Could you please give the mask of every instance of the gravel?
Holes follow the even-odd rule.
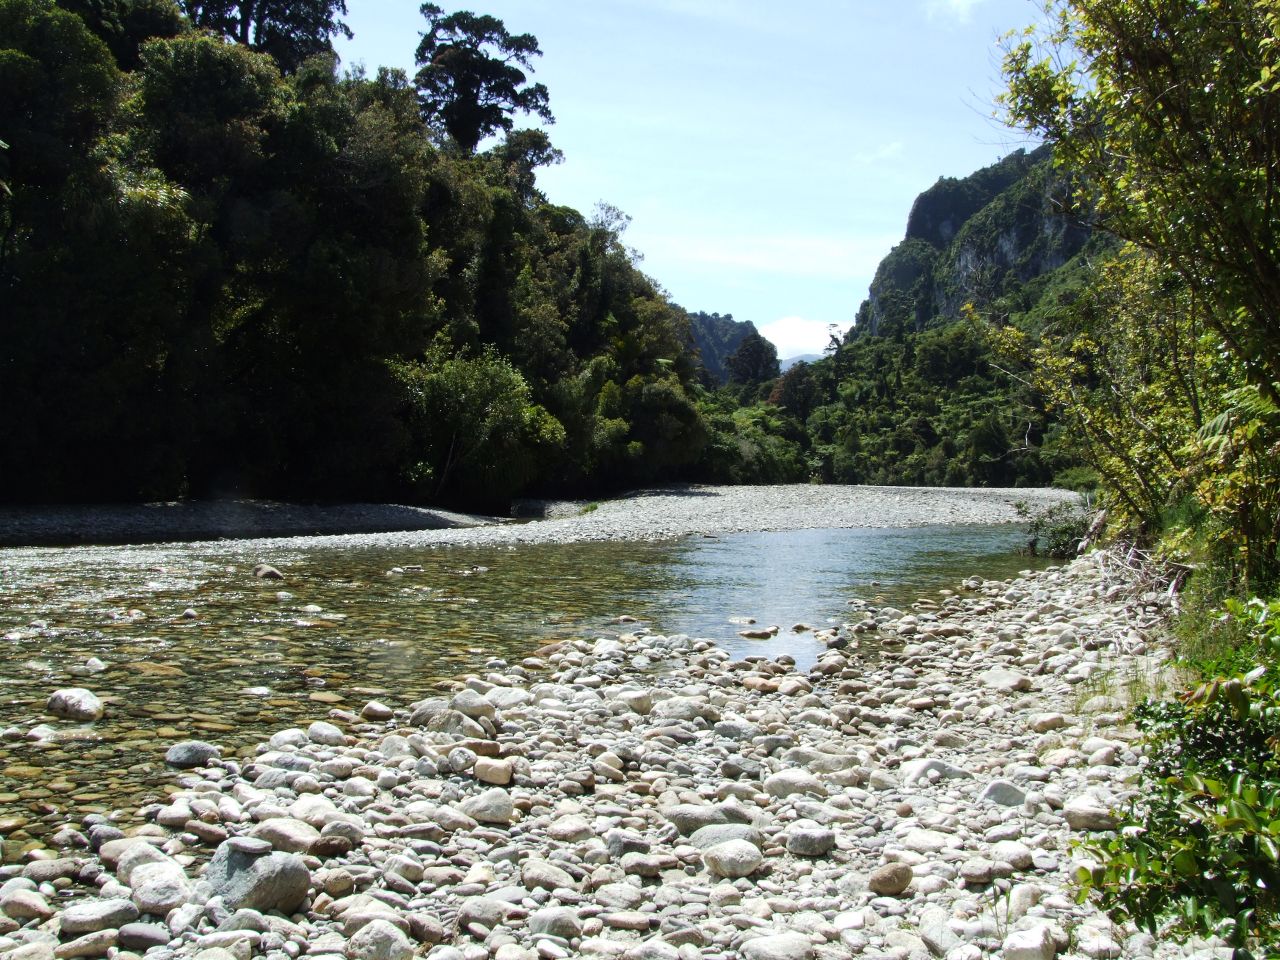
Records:
[[[479,545],[663,540],[692,535],[821,528],[881,528],[944,524],[986,524],[1018,521],[1015,503],[1024,502],[1035,510],[1074,500],[1077,495],[1063,490],[1028,488],[981,489],[807,485],[722,487],[689,485],[642,490],[598,503],[575,501],[519,501],[513,509],[519,515],[543,518],[525,522],[409,506],[367,504],[311,506],[253,501],[127,505],[0,508],[0,546],[88,543],[146,543],[227,539],[270,539],[278,547],[410,547],[434,544]]]

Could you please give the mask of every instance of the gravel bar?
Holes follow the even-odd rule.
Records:
[[[311,506],[254,501],[128,505],[0,508],[0,546],[273,539],[276,546],[393,547],[438,544],[474,545],[664,540],[687,536],[819,528],[880,528],[943,524],[985,524],[1017,521],[1017,502],[1040,509],[1077,498],[1073,492],[1037,488],[1001,488],[985,489],[803,485],[726,487],[689,485],[642,490],[598,503],[529,500],[517,505],[518,512],[534,512],[543,519],[524,522],[408,506],[368,504]]]

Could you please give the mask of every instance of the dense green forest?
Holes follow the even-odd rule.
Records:
[[[545,133],[512,128],[521,112],[550,118],[547,91],[525,78],[538,44],[490,17],[444,13],[428,3],[417,72],[339,73],[328,40],[340,28],[340,3],[177,5],[162,0],[1,0],[0,10],[0,172],[0,380],[1,499],[47,501],[260,495],[299,498],[390,498],[491,504],[530,488],[577,492],[684,476],[707,447],[708,428],[695,402],[698,372],[688,316],[639,270],[620,240],[626,217],[606,207],[589,215],[548,203],[535,186],[536,169],[559,158]]]
[[[0,475],[0,499],[33,501],[143,499],[245,495],[309,499],[404,499],[498,508],[515,493],[585,494],[658,481],[1045,484],[1073,461],[1052,443],[1053,423],[1038,392],[998,363],[972,311],[1003,311],[1010,322],[1034,329],[1041,300],[1071,285],[1088,232],[1059,211],[1065,184],[1044,150],[1019,154],[963,180],[942,180],[916,201],[902,242],[881,265],[854,329],[821,360],[779,373],[776,351],[753,327],[716,313],[686,312],[639,269],[622,241],[626,215],[604,205],[589,215],[549,203],[537,188],[537,169],[560,159],[545,132],[514,127],[521,114],[551,120],[549,91],[528,79],[539,45],[491,17],[425,6],[417,74],[340,72],[330,44],[346,8],[334,0],[294,4],[175,4],[167,0],[0,0],[0,180],[0,284],[6,304],[0,332],[0,404],[22,414],[0,422],[4,462],[23,465]]]

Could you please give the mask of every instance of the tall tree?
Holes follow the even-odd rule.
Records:
[[[425,121],[453,139],[466,153],[473,153],[482,139],[498,131],[511,131],[515,112],[533,114],[549,124],[554,121],[548,105],[548,92],[544,84],[527,84],[526,70],[532,71],[531,58],[542,54],[532,34],[512,35],[499,18],[462,11],[447,15],[434,3],[423,3],[421,10],[429,25],[417,49],[416,62],[420,68],[415,80]]]
[[[293,73],[309,56],[332,51],[332,35],[339,34],[350,39],[351,31],[337,16],[347,14],[346,0],[180,0],[182,9],[197,26],[214,31],[252,49],[269,54],[285,73]]]
[[[1057,161],[1083,174],[1089,198],[1109,230],[1162,257],[1201,295],[1218,306],[1209,317],[1221,339],[1269,392],[1280,382],[1280,42],[1280,13],[1274,0],[1051,0],[1047,6],[1049,28],[1010,43],[1003,66],[1010,86],[1003,99],[1009,120],[1055,142]]]
[[[780,372],[780,366],[775,345],[753,330],[742,341],[737,349],[726,361],[725,365],[732,381],[747,384],[757,384],[777,378]]]

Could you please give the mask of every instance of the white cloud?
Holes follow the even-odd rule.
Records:
[[[942,17],[949,17],[964,22],[969,21],[975,8],[986,1],[984,0],[927,0],[925,7],[926,14],[931,19]]]
[[[830,326],[827,322],[795,316],[789,316],[765,323],[757,324],[757,328],[761,335],[772,342],[777,348],[779,357],[783,359],[805,354],[821,354],[829,342],[830,334]],[[837,328],[837,335],[842,335],[848,326],[842,326]]]

